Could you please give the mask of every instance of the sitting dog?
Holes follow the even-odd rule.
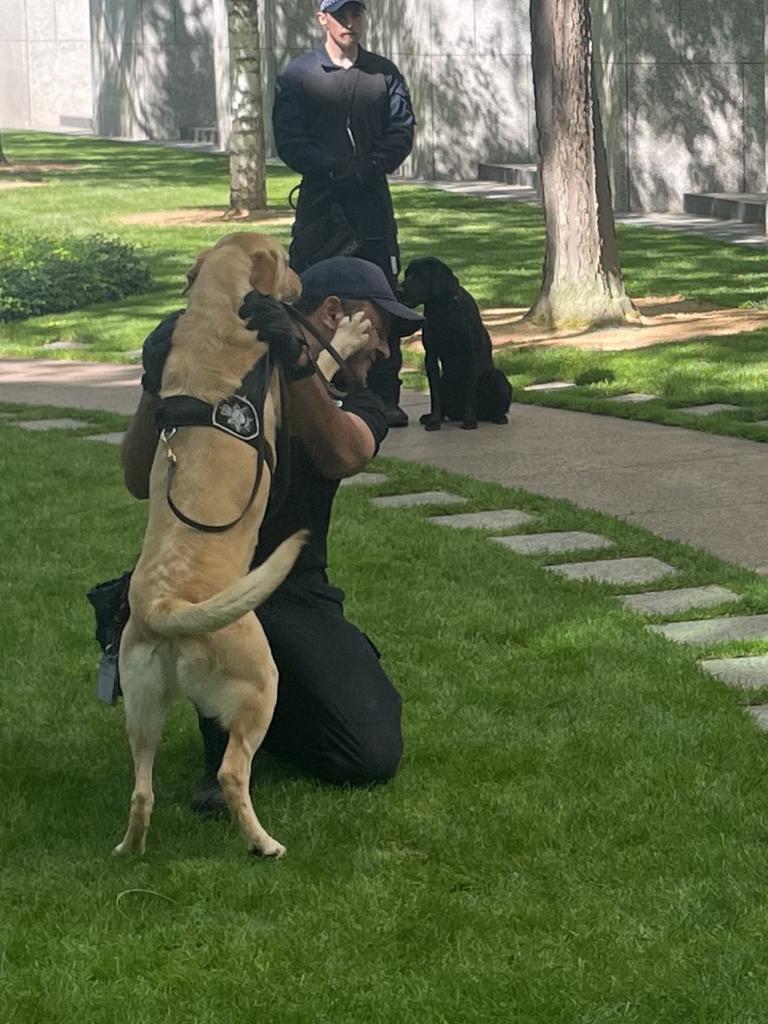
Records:
[[[270,723],[276,699],[277,672],[263,631],[253,611],[287,576],[306,539],[303,531],[288,538],[258,569],[248,572],[266,505],[275,464],[275,439],[281,412],[278,374],[256,332],[247,330],[237,313],[251,288],[287,301],[299,295],[300,284],[281,245],[266,236],[244,232],[228,235],[200,255],[189,273],[189,306],[176,322],[162,379],[159,425],[165,424],[151,470],[149,516],[142,552],[131,579],[129,598],[131,613],[120,644],[119,667],[135,780],[127,832],[114,853],[143,852],[153,804],[152,767],[167,710],[180,691],[207,717],[216,717],[231,736],[218,776],[228,805],[253,853],[281,857],[285,849],[264,830],[254,812],[249,790],[250,765]]]
[[[462,429],[475,429],[479,420],[505,425],[513,391],[505,375],[493,365],[491,339],[481,319],[476,301],[460,284],[457,278],[446,264],[434,257],[423,257],[411,261],[406,270],[402,292],[405,303],[412,306],[423,304],[426,321],[422,334],[432,410],[419,419],[427,430],[439,430],[444,418],[461,422]]]

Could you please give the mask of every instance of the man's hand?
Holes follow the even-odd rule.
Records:
[[[258,332],[259,340],[268,343],[277,360],[289,371],[293,369],[306,351],[306,343],[300,331],[283,306],[278,300],[254,290],[247,294],[239,311],[240,318],[245,320],[247,329]]]
[[[331,184],[337,192],[347,192],[351,188],[366,187],[382,175],[379,166],[374,160],[356,158],[340,164],[331,173]]]
[[[334,334],[329,343],[343,361],[369,345],[371,324],[364,311],[360,310],[349,317],[345,317],[339,324]],[[317,357],[317,367],[320,372],[327,380],[331,380],[338,370],[338,366],[330,353],[324,350]]]

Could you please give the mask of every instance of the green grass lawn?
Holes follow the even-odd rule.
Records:
[[[179,307],[185,272],[197,252],[231,229],[224,224],[202,228],[165,228],[120,224],[120,218],[128,214],[227,205],[228,169],[226,157],[152,146],[46,134],[7,132],[3,141],[12,159],[71,162],[75,168],[65,173],[24,173],[20,177],[49,182],[45,187],[3,191],[3,223],[8,227],[110,232],[143,248],[152,270],[156,287],[144,294],[75,311],[0,325],[0,355],[125,361],[164,314]],[[583,352],[571,347],[500,351],[496,359],[513,382],[518,400],[685,426],[768,441],[768,428],[753,424],[768,417],[768,330],[753,333],[616,353]],[[438,254],[452,266],[483,307],[524,306],[532,302],[540,282],[543,241],[542,211],[530,205],[501,203],[405,185],[393,186],[404,263],[417,255]],[[633,296],[680,294],[732,306],[763,302],[768,294],[768,265],[763,250],[730,245],[703,238],[655,230],[619,226],[620,245],[627,287]],[[278,216],[288,211],[288,194],[298,178],[283,167],[269,167],[269,205]],[[524,393],[526,384],[555,379],[579,380],[584,374],[608,379],[556,394]],[[679,406],[716,401],[739,405],[740,412],[700,418],[677,412]],[[630,391],[658,394],[658,400],[641,406],[604,403],[604,397]],[[88,342],[90,349],[68,351],[43,350],[43,343],[54,340]],[[287,245],[290,229],[283,225],[272,232]],[[411,366],[420,366],[420,356],[408,356]],[[424,383],[419,376],[411,376],[411,384]]]
[[[0,419],[0,540],[3,550],[2,687],[0,972],[3,1020],[13,1024],[219,1022],[267,1017],[291,1024],[509,1023],[762,1024],[768,992],[764,962],[768,836],[765,786],[767,741],[743,712],[743,704],[767,695],[730,690],[697,671],[694,651],[651,635],[598,584],[570,584],[543,571],[541,558],[516,557],[475,532],[442,530],[425,522],[425,510],[372,511],[362,490],[342,491],[330,544],[335,581],[347,590],[349,615],[373,636],[404,697],[406,757],[393,784],[363,792],[318,786],[260,756],[256,804],[265,825],[289,847],[286,860],[275,863],[249,861],[233,824],[198,821],[186,808],[201,758],[191,708],[179,705],[171,717],[157,762],[157,802],[146,857],[119,862],[108,852],[123,833],[132,779],[120,709],[103,708],[92,696],[97,655],[86,589],[130,566],[140,546],[145,509],[123,491],[115,448],[68,436],[24,433]],[[681,568],[674,585],[723,582],[744,595],[737,611],[768,611],[768,580],[626,524],[558,502],[395,461],[376,462],[391,478],[377,493],[446,487],[468,497],[467,510],[511,506],[537,514],[536,528],[586,528],[615,539],[617,554],[654,554]],[[125,419],[78,410],[99,431],[123,427]],[[37,417],[61,411],[3,406],[0,411]]]

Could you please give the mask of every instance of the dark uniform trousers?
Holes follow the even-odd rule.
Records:
[[[267,636],[279,673],[277,706],[263,748],[293,763],[309,774],[331,784],[363,786],[386,781],[394,776],[402,754],[401,697],[379,663],[378,653],[368,638],[343,616],[342,591],[324,585],[325,594],[318,594],[317,588],[277,591],[256,612]],[[228,736],[214,719],[199,719],[205,743],[206,771],[215,772],[221,762]]]

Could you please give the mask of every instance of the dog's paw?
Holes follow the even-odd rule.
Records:
[[[507,416],[503,414],[503,416],[496,418],[491,421],[493,424],[500,425],[507,425],[509,421]]]
[[[286,848],[281,844],[270,837],[269,839],[260,846],[254,844],[249,851],[254,857],[261,858],[269,858],[278,859],[283,857],[286,853]]]
[[[437,420],[427,420],[424,424],[425,430],[430,432],[435,431],[439,431],[441,428],[441,422]]]
[[[473,430],[477,429],[477,420],[464,420],[461,425],[461,429],[466,430]]]

